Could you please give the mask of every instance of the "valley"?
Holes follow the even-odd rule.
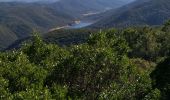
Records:
[[[70,23],[67,24],[63,26],[61,26],[54,28],[49,29],[49,32],[52,31],[63,29],[75,29],[84,28],[89,26],[93,24],[99,20],[100,19],[92,19],[87,17],[91,16],[90,17],[96,16],[103,13],[108,11],[109,9],[106,10],[106,8],[104,11],[96,12],[91,12],[83,14],[82,15],[79,19],[80,20],[75,20]]]
[[[0,100],[170,100],[170,0],[0,0]]]
[[[31,33],[36,31],[42,34],[47,33],[47,32],[55,29],[72,28],[81,28],[90,25],[93,21],[94,23],[94,19],[89,19],[88,16],[93,16],[100,13],[104,12],[112,8],[113,9],[117,8],[131,1],[128,1],[123,3],[123,0],[110,1],[106,1],[100,0],[96,2],[95,0],[89,1],[87,3],[87,0],[82,0],[81,2],[78,0],[74,0],[74,2],[71,0],[63,0],[55,2],[55,0],[52,2],[45,1],[41,3],[40,1],[32,2],[35,0],[28,2],[19,2],[21,1],[14,2],[11,0],[11,2],[0,2],[0,36],[1,34],[0,43],[0,49],[3,49],[7,47],[14,42],[21,39],[29,37],[32,35]],[[75,19],[76,21],[77,19],[81,19],[81,23],[77,24],[74,23]],[[111,6],[112,4],[117,5],[115,6]],[[6,41],[7,37],[9,39]]]
[[[86,27],[93,24],[94,22],[80,21],[77,23],[75,23],[68,25],[63,26],[50,29],[49,32],[62,29],[77,29]]]
[[[70,29],[77,29],[86,27],[92,24],[93,24],[93,22],[89,22],[81,21],[79,23],[71,25],[69,28]]]
[[[1,34],[0,41],[0,49],[4,49],[12,44],[16,41],[32,36],[31,32],[38,32],[42,35],[49,32],[57,30],[70,29],[88,28],[93,29],[102,29],[116,27],[116,28],[133,26],[156,25],[160,25],[164,23],[170,16],[169,7],[166,2],[170,1],[164,1],[155,0],[157,1],[147,0],[142,1],[136,0],[132,0],[128,1],[124,0],[108,1],[98,0],[98,2],[93,1],[88,1],[84,0],[80,2],[81,1],[75,0],[73,3],[72,0],[63,0],[51,3],[42,2],[44,3],[34,2],[27,3],[21,2],[4,2],[0,3],[0,36]],[[147,12],[143,13],[145,9]],[[6,41],[7,37],[9,39]]]

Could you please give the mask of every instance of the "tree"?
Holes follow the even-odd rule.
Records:
[[[167,32],[169,32],[170,30],[170,20],[166,21],[168,22],[165,22],[164,26],[162,27],[162,31]]]
[[[161,46],[160,48],[161,43],[158,39],[160,38],[159,31],[153,28],[149,27],[144,27],[140,28],[129,28],[123,31],[122,38],[123,36],[128,43],[130,48],[131,48],[131,52],[129,54],[130,57],[141,58],[148,60],[156,61],[157,57],[161,56],[160,54]]]
[[[50,83],[55,83],[68,86],[68,95],[72,98],[77,99],[77,98],[81,99],[113,99],[112,97],[114,94],[116,99],[126,99],[124,98],[133,99],[141,98],[149,91],[147,90],[151,88],[150,80],[148,76],[149,75],[139,75],[134,65],[130,63],[130,61],[127,56],[127,53],[129,49],[125,40],[120,37],[116,37],[114,32],[99,32],[101,33],[91,35],[88,41],[88,43],[83,44],[74,46],[70,49],[70,53],[71,55],[66,59],[58,66],[56,66],[54,72],[48,78]],[[107,97],[105,98],[104,93]]]
[[[46,43],[42,41],[41,37],[37,35],[36,35],[32,37],[34,38],[33,39],[31,43],[27,44],[23,47],[22,46],[21,51],[28,56],[28,60],[32,63],[36,64],[38,66],[42,67],[47,70],[50,71],[52,71],[54,66],[56,66],[58,64],[69,55],[69,52],[63,48],[59,47],[58,45],[50,44],[46,44]]]
[[[153,81],[153,86],[154,88],[158,88],[161,92],[161,98],[164,100],[166,100],[170,99],[170,93],[169,95],[170,91],[170,58],[165,59],[163,62],[162,62],[158,64],[155,70],[151,73],[151,77]]]

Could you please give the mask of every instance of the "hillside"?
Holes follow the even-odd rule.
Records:
[[[106,27],[104,28],[111,27],[123,27],[139,25],[160,25],[170,18],[170,1],[168,0],[149,0],[139,1],[139,0],[123,7],[119,8],[116,10],[112,10],[107,13],[108,16],[104,18],[98,22],[93,25],[93,27]]]
[[[69,46],[74,44],[74,45],[78,44],[83,43],[86,41],[90,34],[95,32],[98,30],[86,29],[69,29],[67,30],[57,30],[45,33],[42,37],[43,39],[46,43],[50,43],[57,44],[61,46]],[[31,41],[32,39],[32,37],[27,37],[29,38],[25,38],[17,40],[7,47],[8,48],[3,49],[3,51],[8,50],[17,49],[21,47],[22,45],[23,44]]]
[[[39,31],[44,32],[48,31],[48,29],[55,27],[64,25],[68,23],[73,23],[71,22],[75,19],[72,17],[47,5],[41,4],[35,4],[29,3],[31,4],[21,3],[0,3],[0,36],[1,34],[0,41],[0,48],[1,48],[5,47],[13,42],[18,39],[27,37],[35,30]]]
[[[64,26],[70,24],[72,24],[74,20],[84,19],[84,14],[93,13],[98,13],[106,10],[107,9],[114,8],[112,9],[119,7],[128,3],[133,0],[128,1],[124,0],[107,0],[109,1],[101,0],[96,1],[94,0],[89,0],[91,1],[83,0],[61,0],[61,1],[50,3],[52,2],[33,2],[29,3],[23,2],[1,2],[0,5],[0,36],[1,34],[0,41],[0,49],[5,48],[13,42],[27,37],[30,36],[33,31],[41,31],[39,32],[43,33],[47,32],[50,29],[55,28],[60,26]],[[88,19],[90,18],[86,18],[86,20]]]
[[[104,11],[110,9],[114,9],[120,7],[129,3],[135,0],[61,0],[55,4],[53,5],[56,6],[57,9],[61,9],[69,14],[78,16],[82,16],[84,14],[93,12],[96,13],[94,12],[99,12]]]

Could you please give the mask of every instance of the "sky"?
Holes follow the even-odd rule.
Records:
[[[13,1],[18,2],[39,2],[37,1],[46,2],[52,2],[61,1],[59,0],[0,0],[0,2],[15,2]],[[136,1],[134,0],[120,0],[120,2],[127,2],[128,1],[129,2]],[[113,0],[109,0],[111,1]]]
[[[0,2],[4,2],[15,1],[20,1],[24,2],[22,1],[26,2],[30,2],[43,1],[48,2],[46,1],[50,2],[49,1],[51,2],[58,1],[60,0],[0,0]],[[126,1],[130,1],[128,0],[123,0]],[[134,0],[130,0],[132,1]]]
[[[59,0],[0,0],[0,2],[5,2],[16,1],[29,2],[34,2],[41,1],[48,2],[46,1],[50,2],[48,1],[52,2],[57,1]]]

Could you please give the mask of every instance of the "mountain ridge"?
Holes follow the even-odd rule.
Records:
[[[40,4],[34,4],[16,3],[13,2],[9,3],[0,3],[0,33],[1,35],[0,44],[4,44],[4,41],[6,41],[6,43],[4,46],[0,46],[5,48],[6,44],[9,44],[16,40],[20,38],[24,38],[31,35],[30,32],[31,34],[34,30],[42,32],[46,32],[49,28],[52,28],[59,25],[64,25],[68,23],[71,23],[74,18],[68,15],[58,11],[48,6]],[[9,40],[7,42],[5,38],[9,38]],[[3,34],[5,35],[2,35]],[[10,37],[11,36],[13,37]]]
[[[57,27],[63,26],[74,23],[75,20],[78,20],[83,18],[85,16],[81,15],[87,13],[91,12],[102,11],[108,6],[106,5],[110,5],[110,8],[115,2],[116,7],[119,7],[124,0],[116,0],[118,1],[110,0],[111,1],[98,0],[98,3],[94,0],[91,1],[83,0],[82,1],[76,0],[74,2],[71,0],[61,0],[60,2],[50,3],[46,3],[36,2],[32,3],[20,2],[1,2],[0,5],[0,36],[1,34],[0,43],[0,48],[4,48],[11,44],[13,42],[19,39],[25,38],[30,36],[32,32],[37,31],[41,33],[46,33],[49,29]],[[124,2],[125,4],[130,1],[126,1],[128,2]],[[8,40],[5,39],[9,38],[8,39]]]
[[[111,14],[104,18],[100,21],[91,26],[93,27],[103,27],[107,28],[112,27],[123,27],[143,25],[160,25],[164,23],[164,22],[170,18],[170,1],[168,0],[147,0],[143,1],[137,1],[126,6],[119,8],[116,10],[110,11]],[[118,11],[120,12],[115,12]]]

